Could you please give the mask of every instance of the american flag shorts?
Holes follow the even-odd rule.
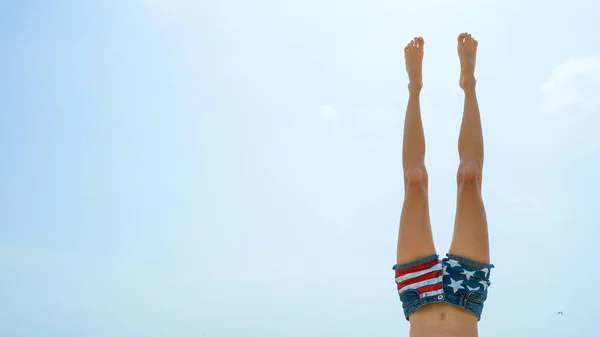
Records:
[[[438,255],[432,255],[416,261],[394,266],[396,283],[399,296],[402,303],[405,319],[409,319],[410,314],[424,305],[437,302],[446,302],[462,308],[473,314],[480,320],[490,284],[490,271],[495,266],[491,264],[478,262],[461,256],[447,254],[441,261]]]

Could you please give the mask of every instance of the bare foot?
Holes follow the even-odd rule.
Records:
[[[461,72],[459,84],[462,89],[466,91],[472,91],[475,89],[476,81],[474,73],[476,62],[476,55],[478,43],[469,33],[461,33],[458,37],[458,53],[460,61]]]
[[[424,52],[423,51],[424,41],[422,37],[416,37],[404,48],[405,56],[405,64],[409,79],[409,91],[419,91],[422,87],[422,64]]]

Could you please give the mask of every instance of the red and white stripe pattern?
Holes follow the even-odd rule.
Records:
[[[397,287],[400,294],[407,290],[417,290],[421,295],[421,297],[437,296],[443,294],[443,286],[442,282],[443,274],[442,265],[439,260],[436,259],[417,266],[405,269],[395,271]]]

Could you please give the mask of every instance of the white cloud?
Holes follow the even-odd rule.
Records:
[[[596,94],[591,95],[587,91],[591,88],[600,87],[600,53],[585,59],[581,59],[573,58],[553,70],[551,76],[546,82],[541,85],[540,90],[542,97],[538,109],[541,113],[548,114],[556,114],[564,112],[567,108],[576,107],[587,109],[594,108],[596,103]]]
[[[323,120],[328,121],[334,123],[338,122],[341,118],[341,115],[338,109],[334,107],[327,105],[324,105],[320,106],[319,111],[320,116]]]

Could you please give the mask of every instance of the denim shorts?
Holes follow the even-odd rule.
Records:
[[[408,320],[411,313],[427,304],[439,302],[446,302],[464,309],[476,316],[480,320],[490,284],[490,272],[494,265],[478,262],[456,255],[446,254],[446,258],[439,260],[439,256],[435,254],[412,262],[393,266],[396,284],[406,319]]]

